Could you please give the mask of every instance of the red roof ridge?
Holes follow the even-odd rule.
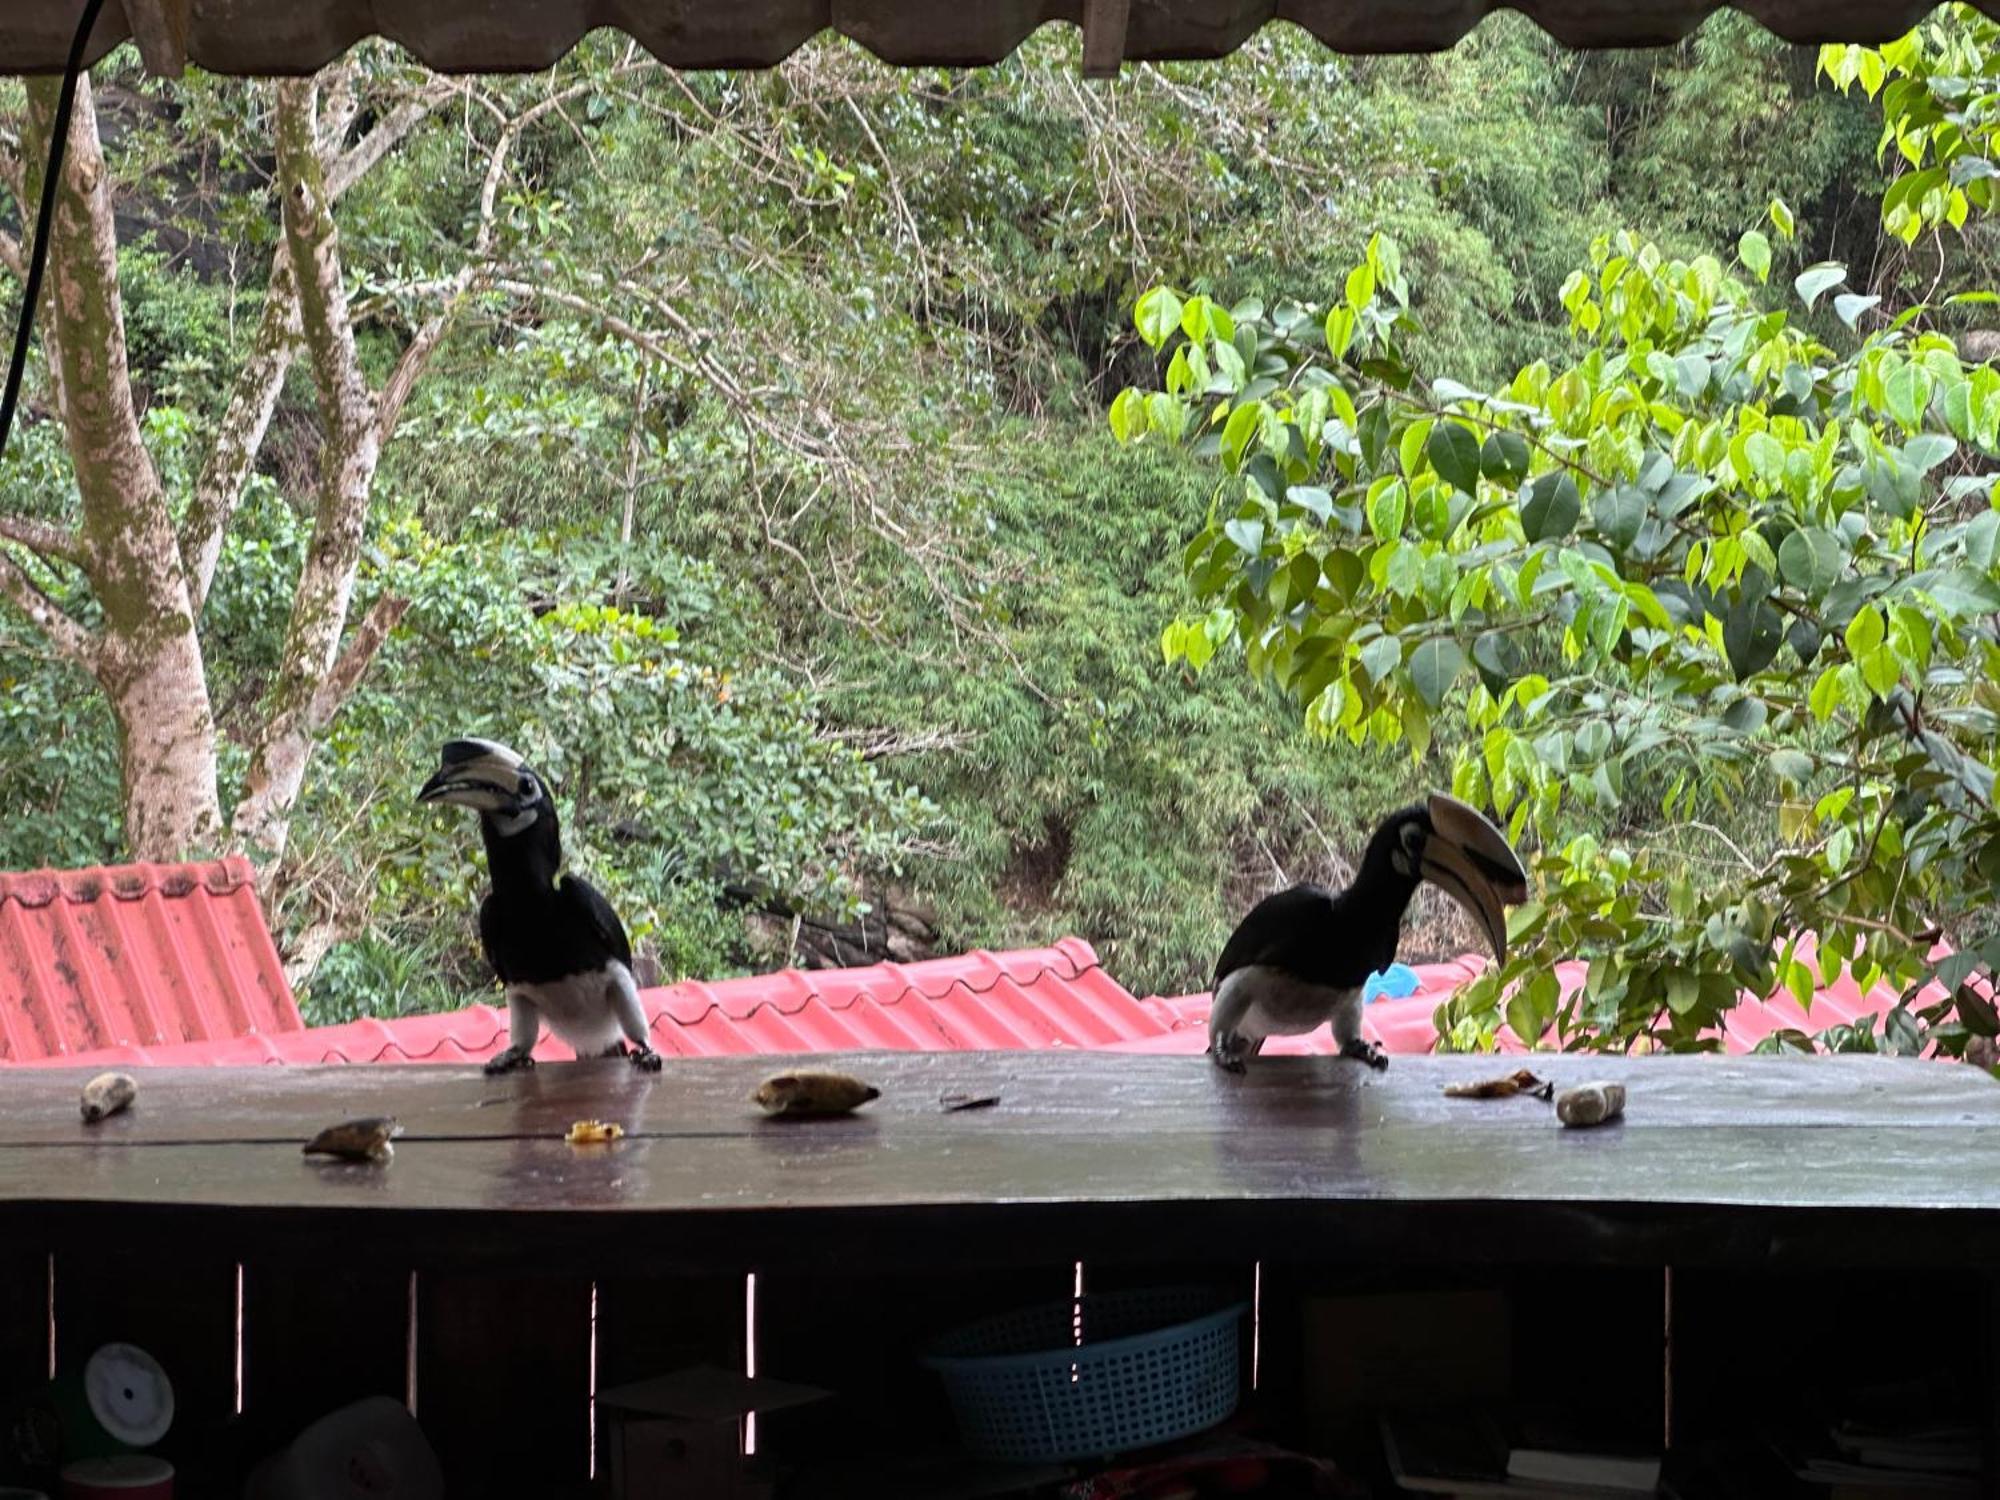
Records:
[[[0,872],[0,905],[10,901],[34,910],[50,905],[59,894],[70,904],[91,904],[106,895],[121,901],[138,900],[156,892],[170,898],[183,897],[199,887],[218,897],[255,883],[255,871],[249,860],[241,856],[227,856],[216,860],[167,863],[138,862],[124,865],[61,869],[48,868],[16,873]]]
[[[714,995],[711,981],[685,979],[641,992],[649,1025],[664,1017],[682,1026],[696,1025],[716,1014],[732,1022],[748,1020],[765,1011],[790,1018],[819,1006],[839,1014],[865,1002],[884,1008],[901,1004],[913,995],[926,1002],[942,1001],[959,989],[981,997],[1010,982],[1026,987],[1051,979],[1070,984],[1104,968],[1091,946],[1081,938],[1067,938],[1050,947],[1007,952],[1004,957],[1033,962],[1033,971],[1022,977],[1010,970],[1000,955],[982,949],[904,964],[891,960],[854,968],[818,971],[787,968],[757,978],[800,985],[804,992],[794,1006],[777,999],[756,999],[738,1012]],[[871,995],[861,983],[845,998],[830,994],[815,980],[815,973],[836,974],[851,980],[876,973],[902,981],[901,988],[887,997]],[[910,971],[918,969],[937,971],[963,964],[968,960],[982,960],[995,970],[989,983],[979,984],[963,976],[948,977],[935,991],[926,989]],[[706,1001],[701,1010],[685,1017],[673,1014],[666,1000],[677,992],[692,992]],[[1067,971],[1049,958],[1059,954],[1073,966]]]

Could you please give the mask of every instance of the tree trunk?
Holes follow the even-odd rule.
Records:
[[[110,702],[120,733],[126,840],[133,857],[151,860],[178,859],[214,843],[222,827],[216,783],[215,731],[195,618],[179,546],[157,471],[144,446],[128,377],[112,205],[88,78],[79,80],[51,238],[48,301],[66,437],[82,502],[78,555],[102,614],[101,635],[90,664]],[[29,173],[32,202],[53,123],[59,81],[43,78],[27,83],[33,139]]]
[[[399,601],[378,606],[343,658],[340,647],[349,611],[381,441],[376,402],[359,367],[317,133],[317,85],[309,80],[289,80],[279,85],[276,128],[285,235],[295,281],[300,326],[312,369],[325,439],[313,535],[296,591],[281,666],[265,705],[265,724],[253,752],[246,792],[233,817],[234,834],[247,846],[274,855],[282,852],[316,737],[345,695],[331,690],[344,679],[350,689],[403,610]]]

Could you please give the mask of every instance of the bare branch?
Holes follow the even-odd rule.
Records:
[[[337,201],[445,102],[460,95],[460,88],[447,80],[433,78],[422,90],[390,111],[352,147],[332,160],[325,170],[325,190],[330,200]]]
[[[385,594],[376,600],[355,630],[352,637],[308,706],[305,723],[308,732],[316,734],[327,726],[342,705],[352,694],[410,605],[408,598]]]
[[[281,241],[274,255],[259,326],[232,388],[230,398],[199,476],[181,528],[180,547],[194,610],[201,612],[219,559],[222,541],[255,464],[297,348],[300,329],[297,287],[287,243]]]
[[[980,732],[943,729],[901,731],[884,728],[856,728],[830,731],[823,738],[855,746],[864,760],[871,761],[916,755],[929,755],[961,752],[979,743],[983,736]]]
[[[393,435],[409,396],[455,316],[460,299],[454,299],[445,309],[425,322],[418,330],[399,358],[377,400],[376,429],[378,444],[386,446]]]
[[[100,643],[97,637],[73,619],[41,589],[23,568],[5,550],[0,550],[0,594],[9,599],[62,655],[87,671],[96,672],[100,658]]]
[[[86,556],[82,540],[75,531],[35,519],[0,514],[0,539],[16,542],[43,556],[81,566]]]
[[[725,402],[747,426],[802,457],[846,465],[846,457],[833,441],[777,418],[768,405],[740,384],[731,370],[707,350],[708,341],[677,310],[645,289],[620,282],[615,289],[622,294],[639,296],[672,327],[676,336],[690,346],[687,353],[674,347],[658,334],[640,327],[589,298],[546,283],[523,280],[516,276],[499,276],[490,282],[494,288],[525,299],[545,301],[583,315],[598,324],[603,330],[669,368],[702,383]]]

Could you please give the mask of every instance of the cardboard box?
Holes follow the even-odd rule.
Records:
[[[762,1378],[752,1378],[713,1367],[698,1366],[598,1393],[597,1409],[607,1445],[609,1475],[613,1500],[766,1500],[771,1484],[762,1467],[743,1454],[744,1419],[814,1402],[828,1394],[818,1389]]]

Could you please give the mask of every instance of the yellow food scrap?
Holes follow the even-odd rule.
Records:
[[[776,1116],[803,1117],[821,1117],[845,1114],[881,1096],[878,1089],[850,1076],[831,1072],[800,1071],[774,1076],[764,1081],[753,1096],[754,1101],[769,1114]]]
[[[589,1144],[610,1142],[623,1137],[623,1127],[615,1123],[590,1120],[574,1122],[564,1139],[571,1144]]]

